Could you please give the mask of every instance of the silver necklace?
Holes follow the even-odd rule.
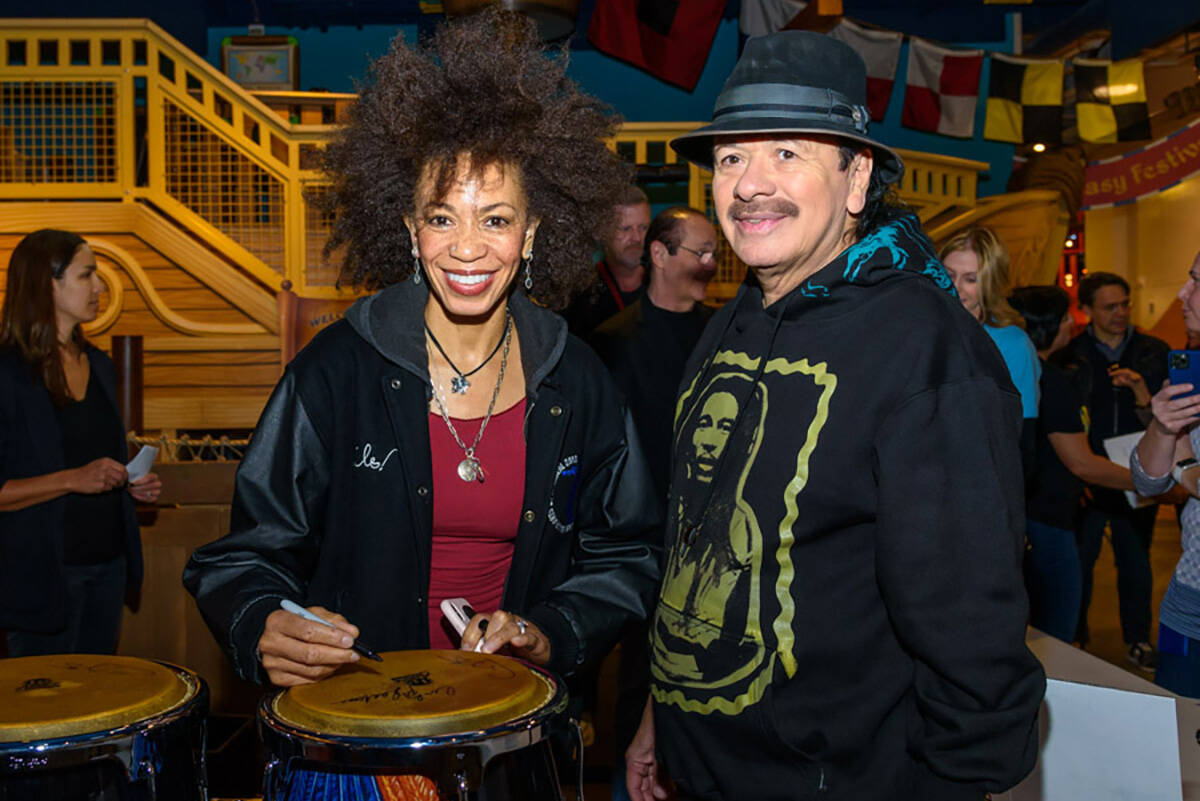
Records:
[[[473,442],[470,447],[465,445],[455,428],[447,411],[443,398],[444,391],[439,381],[433,385],[433,397],[440,413],[454,439],[465,455],[463,460],[457,465],[457,473],[460,479],[468,483],[474,481],[484,483],[484,472],[480,462],[475,456],[475,452],[493,412],[502,384],[505,373],[511,338],[511,316],[506,309],[506,322],[502,354],[498,376],[487,411]]]
[[[490,353],[481,363],[471,370],[463,373],[450,358],[426,322],[425,330],[430,340],[455,374],[451,379],[451,391],[456,394],[465,394],[471,385],[469,378],[487,365],[500,349],[511,323],[511,317],[506,314],[506,322],[502,337]]]

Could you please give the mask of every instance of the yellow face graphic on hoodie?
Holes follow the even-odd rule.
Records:
[[[770,680],[777,658],[789,672],[794,671],[791,593],[791,528],[796,516],[796,497],[807,481],[808,462],[826,418],[837,380],[824,366],[773,358],[767,363],[761,380],[755,382],[759,360],[738,352],[718,352],[709,370],[683,391],[677,411],[675,449],[677,460],[670,501],[673,542],[652,627],[652,690],[657,701],[701,713],[716,711],[733,714],[758,701]],[[783,518],[777,530],[764,539],[758,514],[748,501],[745,493],[767,432],[771,387],[782,381],[808,399],[787,410],[788,426],[798,426],[803,444],[792,457],[796,471],[775,505]],[[778,599],[764,621],[764,593]],[[806,407],[812,415],[802,420]]]

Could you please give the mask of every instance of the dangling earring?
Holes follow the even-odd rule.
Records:
[[[412,251],[412,255],[415,261],[414,276],[413,280],[415,284],[421,284],[421,274],[422,266],[418,250],[414,244]]]
[[[531,264],[533,256],[532,248],[525,258],[525,274],[524,285],[527,292],[531,291],[533,283],[531,272]]]

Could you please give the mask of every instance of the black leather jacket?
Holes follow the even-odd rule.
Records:
[[[341,612],[359,627],[363,640],[379,650],[429,648],[427,594],[430,572],[433,481],[428,430],[430,388],[422,320],[427,288],[409,281],[357,302],[342,320],[323,331],[291,362],[267,405],[237,476],[230,535],[196,550],[185,569],[184,582],[241,677],[265,681],[255,650],[267,617],[284,598]],[[517,291],[510,300],[527,384],[525,490],[522,513],[502,606],[535,622],[551,640],[551,669],[566,677],[606,654],[627,621],[645,618],[659,579],[661,512],[624,402],[596,356],[568,332],[561,317],[535,306]]]

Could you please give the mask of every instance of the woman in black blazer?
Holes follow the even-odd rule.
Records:
[[[11,254],[0,324],[0,629],[5,630],[9,656],[55,653],[113,653],[116,648],[123,597],[140,585],[142,567],[139,536],[133,501],[154,502],[162,484],[153,472],[129,483],[124,464],[127,452],[122,423],[115,403],[116,381],[112,361],[84,339],[80,324],[96,319],[102,287],[93,253],[79,235],[46,228],[24,237]]]

